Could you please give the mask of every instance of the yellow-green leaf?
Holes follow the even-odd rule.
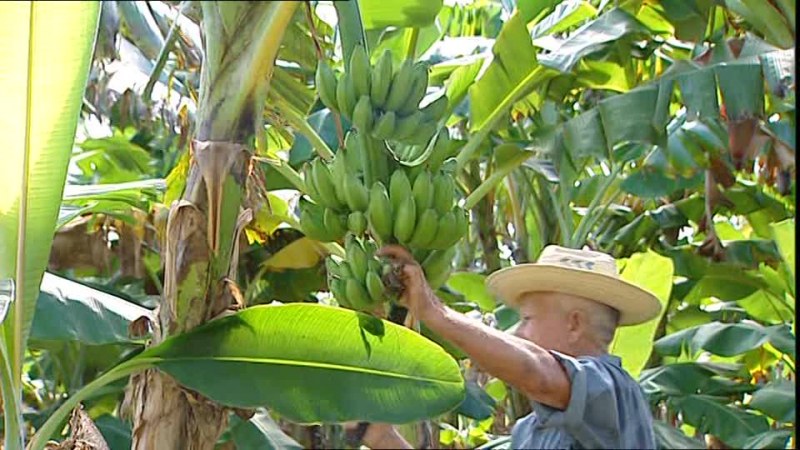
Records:
[[[630,373],[632,377],[637,378],[649,357],[653,346],[653,340],[656,329],[670,297],[674,267],[671,259],[649,250],[645,253],[636,253],[623,262],[624,266],[621,273],[621,278],[637,285],[652,292],[662,302],[662,310],[658,317],[642,324],[619,328],[610,347],[610,353],[620,357],[624,368]]]

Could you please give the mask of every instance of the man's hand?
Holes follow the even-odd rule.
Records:
[[[375,254],[380,257],[385,257],[391,261],[393,265],[399,269],[396,273],[403,286],[403,293],[399,301],[401,305],[409,309],[410,313],[419,319],[424,319],[426,313],[439,303],[433,291],[426,280],[423,269],[407,249],[399,245],[386,245]]]

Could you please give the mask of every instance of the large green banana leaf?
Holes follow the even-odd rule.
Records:
[[[173,337],[112,369],[69,398],[45,423],[31,446],[32,450],[39,450],[75,405],[106,384],[140,370],[156,367],[174,377],[184,386],[225,405],[244,408],[268,407],[290,420],[300,423],[326,422],[331,423],[359,420],[390,423],[406,423],[443,414],[458,407],[465,398],[465,385],[457,362],[438,345],[407,328],[385,321],[370,329],[381,329],[383,334],[371,334],[362,328],[363,314],[320,304],[296,304],[254,306]]]
[[[1,352],[8,358],[2,366],[12,372],[1,377],[10,377],[17,386],[21,381],[22,356],[35,309],[35,303],[51,244],[75,133],[79,111],[88,74],[99,16],[99,2],[73,2],[17,1],[0,4],[0,62],[0,88],[6,113],[0,121],[0,133],[4,141],[0,156],[0,280],[14,279],[16,295],[2,328],[7,351]]]

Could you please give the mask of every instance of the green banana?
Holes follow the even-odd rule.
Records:
[[[358,174],[362,171],[362,163],[361,156],[362,154],[360,138],[356,130],[351,129],[347,134],[345,141],[345,159],[348,176],[354,176]]]
[[[343,217],[330,208],[325,208],[323,216],[323,224],[327,230],[329,230],[332,236],[335,236],[336,241],[347,233],[346,222]]]
[[[393,70],[392,56],[390,51],[386,49],[379,58],[371,74],[371,87],[370,94],[373,105],[378,108],[383,107],[387,99],[392,80]]]
[[[315,82],[321,102],[330,109],[335,112],[339,112],[336,96],[337,80],[331,68],[323,61],[319,62],[315,76]]]
[[[356,94],[358,97],[370,95],[370,84],[371,80],[370,67],[370,60],[363,45],[356,45],[352,51],[349,66],[349,70]]]
[[[394,218],[394,235],[400,243],[407,243],[412,236],[416,223],[416,217],[417,213],[414,199],[410,196],[406,196],[401,202]]]
[[[424,210],[432,207],[433,201],[433,196],[434,192],[432,188],[431,177],[430,173],[426,171],[422,171],[416,178],[412,188],[412,192],[418,212],[422,212]]]
[[[352,308],[352,306],[347,299],[345,288],[346,286],[346,279],[334,279],[329,282],[329,289],[331,293],[334,297],[339,305],[345,308]]]
[[[396,170],[392,175],[390,179],[389,190],[389,197],[391,201],[393,211],[397,212],[403,200],[412,196],[411,184],[403,170]]]
[[[455,196],[455,185],[451,176],[439,173],[434,179],[433,184],[434,197],[433,202],[433,206],[439,214],[444,214],[451,210]]]
[[[423,108],[419,111],[425,116],[427,120],[434,122],[438,122],[444,115],[446,111],[448,104],[448,99],[446,95],[442,95],[435,100],[429,103]]]
[[[367,291],[373,303],[379,303],[384,301],[385,289],[380,277],[375,271],[369,271],[366,276],[365,283]]]
[[[318,159],[314,161],[314,166],[312,174],[316,188],[323,206],[334,209],[341,209],[343,205],[337,197],[334,183],[331,177],[329,169],[325,163]]]
[[[318,191],[314,183],[312,171],[313,169],[313,164],[309,162],[303,169],[304,182],[306,194],[316,203],[320,203],[320,199]]]
[[[451,174],[449,175],[455,176],[457,170],[458,164],[456,157],[450,157],[441,162],[440,170],[444,173]]]
[[[324,215],[323,211],[319,205],[301,201],[301,211],[300,216],[301,230],[303,234],[312,239],[322,242],[331,242],[337,240],[339,236],[335,236],[330,229],[326,228],[323,223]]]
[[[428,81],[428,71],[427,64],[423,63],[415,63],[413,66],[412,87],[408,97],[405,102],[400,108],[399,111],[402,115],[406,115],[418,110],[420,103],[424,97],[427,89]]]
[[[331,257],[327,257],[325,261],[326,272],[330,278],[342,278],[339,264],[334,261]]]
[[[446,249],[432,251],[421,264],[427,280],[430,285],[434,290],[444,284],[451,269],[453,256],[454,256],[455,247],[451,247]]]
[[[336,97],[337,103],[339,106],[339,111],[346,119],[351,120],[355,106],[357,102],[358,98],[355,92],[351,77],[349,73],[344,73],[341,77],[337,86]]]
[[[428,247],[435,249],[445,249],[449,247],[454,235],[457,233],[456,228],[456,221],[454,211],[449,211],[440,216],[438,221],[436,234],[432,241],[428,243]]]
[[[350,232],[357,236],[362,236],[366,229],[367,225],[367,221],[365,216],[363,212],[359,211],[353,211],[348,216],[347,223],[347,227]]]
[[[467,216],[468,212],[457,206],[453,208],[453,213],[455,217],[455,226],[451,238],[447,243],[450,247],[454,245],[462,238],[467,235],[468,231],[469,223]]]
[[[451,156],[450,144],[451,142],[449,132],[445,126],[437,134],[433,149],[426,162],[427,167],[432,171],[437,171],[440,167],[444,160]]]
[[[412,136],[422,122],[423,116],[420,112],[415,112],[403,118],[398,118],[396,122],[395,131],[392,139],[399,141],[403,141]]]
[[[367,310],[371,309],[371,300],[362,283],[361,283],[354,278],[350,278],[346,280],[345,291],[348,303],[349,302],[353,309],[360,310]]]
[[[350,175],[345,175],[343,182],[345,188],[344,190],[346,202],[351,211],[360,211],[362,212],[367,210],[369,201],[369,193],[366,188],[356,176]]]
[[[396,116],[394,111],[388,111],[382,115],[376,122],[372,132],[372,136],[377,139],[384,140],[389,139],[395,134],[396,120]]]
[[[340,204],[346,204],[346,190],[345,181],[349,178],[347,175],[347,170],[345,156],[340,153],[336,153],[334,160],[330,167],[330,171],[331,179],[334,185],[335,193],[337,199]]]
[[[428,247],[430,242],[436,237],[438,224],[438,216],[434,209],[425,209],[419,217],[413,234],[408,244],[409,247],[424,248]]]
[[[342,260],[339,264],[339,270],[342,276],[340,277],[343,279],[352,278],[353,276],[352,269],[350,265],[346,260]]]
[[[364,282],[368,268],[368,261],[367,256],[362,246],[357,240],[353,239],[350,246],[346,247],[346,251],[350,266],[352,270],[353,277],[361,283]]]
[[[374,251],[370,252],[368,248],[367,252],[370,257],[368,261],[368,270],[374,272],[380,276],[382,273],[382,266],[380,260],[376,259]],[[375,241],[367,241],[369,242],[373,242],[373,246]]]
[[[373,112],[368,95],[362,95],[359,99],[353,111],[352,123],[359,132],[364,133],[368,133],[373,124]]]
[[[372,240],[366,238],[363,242],[363,247],[366,254],[369,262],[374,260],[374,256],[378,249],[376,243]]]
[[[389,199],[385,186],[379,180],[372,187],[369,197],[369,204],[367,212],[368,221],[375,236],[383,243],[387,243],[391,239],[392,233],[392,205]]]
[[[405,59],[395,74],[394,73],[389,93],[383,109],[388,110],[397,111],[407,102],[411,91],[413,80],[413,66],[410,59]]]
[[[437,127],[435,123],[431,122],[426,122],[418,126],[417,129],[410,137],[406,138],[408,143],[415,145],[422,145],[428,143],[437,132]]]

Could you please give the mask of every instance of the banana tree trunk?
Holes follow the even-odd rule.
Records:
[[[196,131],[191,147],[192,162],[182,199],[171,205],[164,240],[165,277],[163,295],[159,306],[157,323],[152,324],[154,345],[173,335],[183,333],[216,317],[239,304],[230,283],[236,279],[237,242],[242,229],[251,218],[250,210],[243,207],[255,133],[262,131],[263,110],[279,45],[299,2],[202,2],[204,51]],[[149,370],[131,377],[123,408],[133,421],[132,449],[213,449],[219,437],[226,427],[229,409],[184,388],[169,376],[157,370]]]

